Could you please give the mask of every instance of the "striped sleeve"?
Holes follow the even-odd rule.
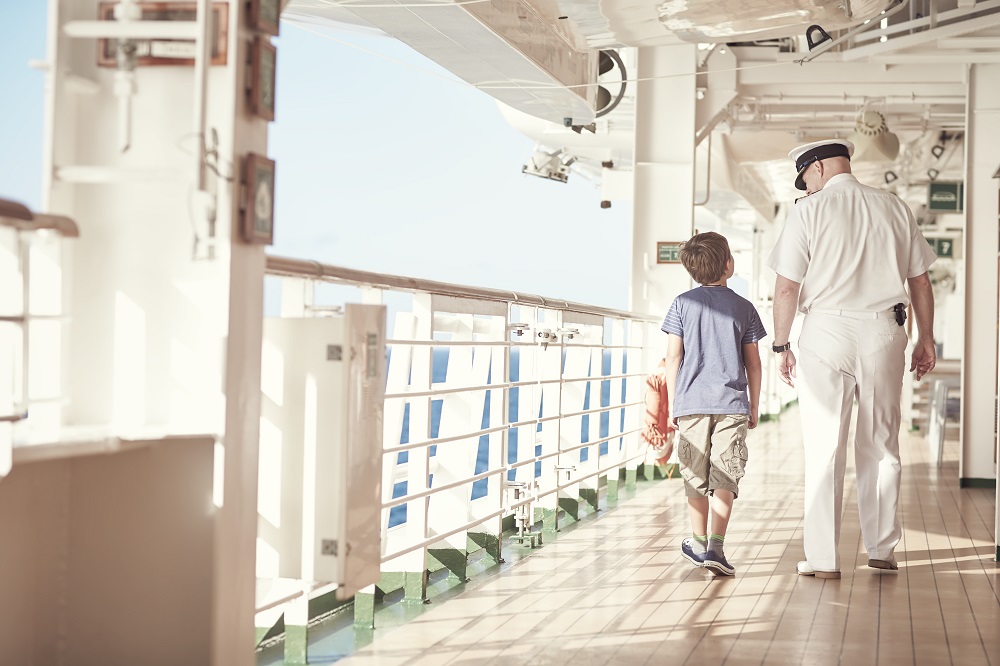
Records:
[[[742,338],[741,344],[752,344],[757,342],[767,336],[767,332],[762,322],[756,309],[751,306],[750,313],[750,319],[749,324]]]
[[[678,307],[678,302],[676,298],[672,303],[661,326],[661,330],[666,333],[683,337],[682,330],[682,323]]]

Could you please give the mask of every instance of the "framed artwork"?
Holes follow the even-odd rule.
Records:
[[[275,161],[251,152],[245,159],[244,168],[245,199],[243,203],[242,234],[245,242],[272,245],[274,228],[273,224],[274,202]]]
[[[256,36],[252,45],[250,100],[251,113],[272,122],[275,117],[276,52],[276,48],[271,44],[269,36]]]
[[[194,64],[195,42],[190,40],[168,39],[135,40],[137,64],[141,66],[158,65],[190,66]],[[210,52],[212,65],[223,65],[227,63],[229,8],[227,3],[214,1],[211,5]],[[159,21],[196,21],[196,2],[138,2],[142,20]],[[99,39],[97,64],[103,67],[117,67],[118,39]],[[114,20],[114,2],[101,2],[98,10],[99,20]]]
[[[281,0],[249,0],[249,15],[250,27],[255,30],[270,35],[279,35],[279,26],[280,8]]]

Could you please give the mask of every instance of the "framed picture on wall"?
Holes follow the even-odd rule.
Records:
[[[190,66],[194,64],[195,42],[183,39],[134,40],[137,64],[141,66],[157,65]],[[210,49],[212,65],[226,65],[227,61],[229,11],[228,2],[212,2],[210,16]],[[141,13],[141,19],[145,21],[196,21],[196,2],[138,2]],[[100,38],[98,42],[98,65],[104,67],[117,67],[118,39]],[[100,20],[113,21],[116,2],[101,2],[98,9]]]
[[[245,242],[259,244],[273,244],[274,223],[273,225],[274,204],[275,161],[251,152],[245,159],[244,169],[245,198],[243,203],[242,234]]]
[[[276,52],[276,48],[271,44],[269,36],[257,36],[252,45],[250,100],[251,113],[272,122],[275,117]]]
[[[249,0],[250,7],[249,15],[250,27],[257,31],[271,35],[279,35],[279,21],[281,0]]]

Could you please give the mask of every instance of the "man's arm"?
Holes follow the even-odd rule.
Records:
[[[665,376],[667,385],[670,417],[672,422],[676,425],[675,412],[674,408],[675,398],[676,381],[679,368],[684,353],[683,342],[683,338],[672,334],[668,334],[668,346],[665,358]]]
[[[918,339],[913,350],[910,368],[911,372],[916,370],[916,379],[919,380],[934,368],[936,363],[936,352],[933,336],[934,302],[932,286],[927,271],[920,275],[907,280],[918,332]]]
[[[750,418],[749,427],[752,429],[756,427],[758,421],[759,407],[759,399],[761,384],[761,362],[757,343],[749,343],[742,346],[744,365],[746,369],[749,393],[750,411]]]
[[[783,345],[789,342],[790,331],[794,318],[801,284],[777,274],[773,305],[774,329],[774,345]],[[796,360],[793,352],[789,350],[780,354],[779,371],[779,376],[782,381],[790,386],[794,386]]]

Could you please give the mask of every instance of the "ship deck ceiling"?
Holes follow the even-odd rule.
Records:
[[[904,472],[900,508],[904,536],[897,550],[899,573],[868,569],[860,534],[853,481],[853,463],[848,471],[841,543],[842,580],[823,580],[795,575],[795,564],[802,556],[803,451],[797,410],[793,407],[777,420],[762,424],[748,439],[750,458],[727,538],[727,557],[738,570],[734,578],[719,578],[682,560],[678,544],[689,531],[683,488],[678,479],[642,484],[635,495],[568,529],[529,556],[474,579],[445,602],[431,602],[416,620],[374,632],[374,641],[337,664],[415,665],[420,664],[706,664],[1000,664],[1000,604],[997,599],[1000,570],[993,560],[993,498],[990,489],[959,489],[957,440],[947,440],[941,467],[930,462],[927,441],[918,434],[904,434],[901,441]],[[324,646],[310,647],[310,663],[322,663]]]

